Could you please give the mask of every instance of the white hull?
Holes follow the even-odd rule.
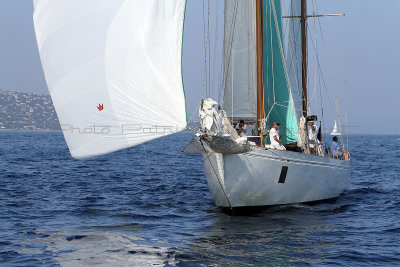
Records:
[[[338,197],[347,187],[349,182],[349,162],[335,159],[287,151],[269,150],[261,149],[242,154],[222,154],[210,152],[202,155],[208,184],[216,205],[223,207],[234,207],[257,206],[274,205],[315,201]],[[284,170],[287,166],[286,176]]]

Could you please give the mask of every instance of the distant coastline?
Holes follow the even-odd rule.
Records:
[[[4,129],[0,129],[0,132],[4,131],[13,132],[13,131],[18,132],[62,132],[61,128],[60,130],[53,130],[39,129],[35,129],[31,130],[27,129],[8,129],[2,128]]]
[[[15,130],[38,131],[61,131],[61,129],[53,104],[50,96],[36,93],[28,93],[4,90],[0,90],[0,130]]]

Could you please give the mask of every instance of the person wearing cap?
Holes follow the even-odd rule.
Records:
[[[281,141],[280,140],[280,136],[281,138],[279,131],[280,125],[278,122],[274,122],[273,124],[272,122],[271,128],[269,134],[270,139],[271,143],[271,147],[278,150],[285,150],[287,149],[283,146]]]

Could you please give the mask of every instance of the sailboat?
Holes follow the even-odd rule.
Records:
[[[331,158],[315,145],[313,149],[307,130],[308,125],[317,122],[317,117],[309,112],[307,94],[306,1],[290,0],[291,16],[283,18],[280,0],[265,0],[243,1],[233,0],[224,2],[224,45],[223,110],[216,111],[217,103],[211,99],[202,99],[199,112],[201,120],[200,128],[186,150],[202,154],[207,181],[216,206],[233,208],[319,201],[338,197],[348,185],[349,161]],[[82,159],[105,154],[153,140],[185,129],[187,122],[185,95],[182,79],[182,45],[186,0],[140,0],[52,1],[34,0],[34,23],[40,56],[47,84],[72,158]],[[281,126],[282,142],[287,150],[278,150],[268,147],[268,132],[272,122],[279,122]],[[238,136],[231,123],[239,120],[258,121],[255,126],[257,133],[253,138]],[[290,45],[285,45],[282,30],[282,19],[292,20],[288,38]],[[295,83],[302,93],[296,102],[292,89]],[[290,56],[285,55],[285,49],[292,52]]]
[[[331,135],[337,136],[342,134],[340,132],[339,133],[337,127],[337,123],[335,119],[334,127],[330,134]]]

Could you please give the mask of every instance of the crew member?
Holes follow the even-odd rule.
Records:
[[[310,153],[313,154],[317,154],[321,156],[323,155],[322,144],[324,143],[318,139],[317,136],[318,129],[314,122],[310,121],[309,123],[308,121],[308,133],[309,145]]]
[[[238,124],[237,124],[235,128],[236,128],[237,132],[240,137],[244,137],[247,136],[247,126],[244,122],[244,120],[240,120]]]
[[[334,136],[332,142],[331,146],[330,147],[330,151],[331,155],[335,158],[340,158],[340,160],[343,156],[343,154],[341,150],[338,145],[338,140],[337,136]]]
[[[280,130],[280,125],[278,122],[274,122],[273,124],[272,122],[271,128],[269,134],[270,139],[272,148],[279,150],[285,150],[287,149],[283,146],[281,141],[280,140],[281,136],[280,135],[279,128]]]

